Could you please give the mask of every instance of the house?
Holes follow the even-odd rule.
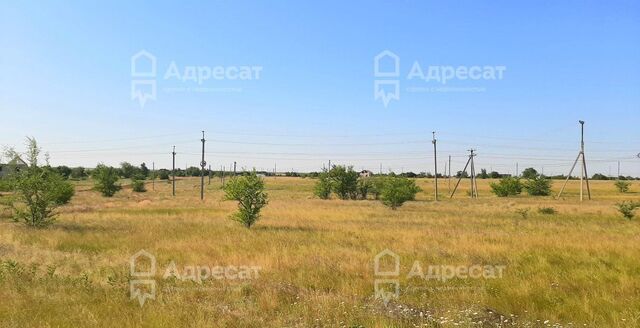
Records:
[[[373,176],[373,172],[372,172],[368,170],[364,170],[359,173],[359,175],[360,177],[365,178],[371,177]]]
[[[19,157],[15,157],[14,159],[10,161],[6,164],[0,164],[0,178],[4,177],[9,175],[10,173],[19,171],[22,169],[27,167],[28,165],[26,162]]]

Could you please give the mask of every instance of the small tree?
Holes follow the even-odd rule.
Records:
[[[383,204],[394,210],[403,205],[405,201],[415,200],[415,196],[421,189],[416,185],[414,180],[402,177],[391,176],[384,179],[384,181],[380,195]]]
[[[614,184],[617,189],[620,193],[626,193],[629,191],[631,183],[627,181],[621,180],[617,180]]]
[[[368,196],[369,193],[374,191],[374,187],[373,182],[371,178],[365,177],[363,178],[359,178],[357,182],[357,189],[358,197],[361,199],[366,200]]]
[[[319,174],[318,179],[314,188],[314,194],[322,199],[329,199],[332,189],[332,185],[331,180],[329,174],[326,170]]]
[[[332,168],[329,172],[329,176],[333,182],[332,187],[333,191],[337,194],[339,198],[344,200],[357,198],[357,187],[358,173],[353,170],[353,167],[348,167],[337,165]]]
[[[616,204],[618,210],[625,218],[630,220],[634,218],[635,214],[635,210],[640,207],[640,202],[624,201],[624,202]]]
[[[132,181],[132,190],[135,192],[145,192],[148,190],[146,190],[144,181],[137,178],[134,178]]]
[[[119,178],[117,169],[103,164],[99,164],[92,172],[92,176],[95,181],[95,189],[102,193],[103,196],[107,197],[111,197],[122,188],[117,182]]]
[[[15,192],[15,196],[9,204],[14,211],[14,219],[17,221],[24,221],[25,224],[35,227],[43,227],[52,223],[55,219],[55,212],[56,208],[64,204],[68,203],[74,194],[74,187],[63,177],[53,169],[46,167],[38,167],[38,158],[40,150],[35,139],[31,138],[27,138],[28,156],[28,167],[12,174],[9,178],[11,189]],[[8,156],[15,158],[18,154],[12,150],[7,150]]]
[[[537,177],[538,175],[538,171],[533,168],[527,168],[525,169],[524,169],[521,175],[522,175],[522,178],[528,179],[532,179]]]
[[[87,174],[84,168],[82,167],[76,167],[71,169],[70,178],[73,179],[78,180],[86,178]]]
[[[120,171],[120,175],[124,178],[129,178],[133,177],[137,172],[138,174],[139,169],[133,165],[127,162],[123,162],[119,165],[121,165]]]
[[[511,177],[506,177],[501,179],[498,183],[491,183],[490,186],[493,193],[500,197],[514,196],[520,194],[522,190],[522,185],[519,179]]]
[[[527,193],[532,196],[547,196],[551,194],[551,180],[541,175],[538,175],[529,179],[524,183],[524,187]]]
[[[225,199],[238,201],[238,211],[232,215],[232,219],[242,223],[245,227],[249,228],[259,219],[260,211],[268,202],[268,196],[264,191],[264,181],[253,171],[250,175],[233,177],[223,188],[225,192]]]

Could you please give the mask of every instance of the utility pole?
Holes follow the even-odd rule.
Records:
[[[208,183],[210,186],[211,182],[212,174],[211,168],[211,166],[209,163],[208,170]]]
[[[222,185],[224,188],[225,182],[225,166],[223,166],[222,169]]]
[[[379,174],[382,175],[382,163],[380,163]]]
[[[515,176],[516,178],[519,177],[519,164],[517,161],[516,165],[516,169]]]
[[[234,161],[233,166],[233,176],[237,175],[236,174],[236,161]]]
[[[432,141],[434,149],[434,158],[435,184],[435,201],[438,201],[438,179],[437,160],[437,147],[436,145],[437,141],[435,137],[435,132],[436,131],[432,132],[433,137]]]
[[[152,190],[155,191],[155,162],[152,162]]]
[[[449,155],[448,158],[448,169],[449,173],[448,180],[448,190],[450,194],[451,192],[451,174],[452,176],[451,167],[451,155]]]
[[[588,176],[584,151],[584,121],[580,120],[579,122],[581,125],[581,149],[568,175],[566,180],[557,197],[559,199],[563,192],[567,184],[568,180],[569,180],[578,161],[582,158],[581,165],[582,163],[582,168],[580,174],[580,200],[583,201],[583,193],[584,189],[583,184],[584,180],[586,180],[586,184],[588,195],[588,199],[591,200],[591,196]]]
[[[331,160],[328,161],[328,166],[329,168],[327,169],[331,170]]]
[[[618,164],[617,175],[617,179],[619,179],[620,175],[620,161],[618,161],[617,164]]]
[[[473,160],[476,155],[474,149],[470,149],[470,154],[467,162],[464,168],[461,172],[464,173],[470,165],[471,192],[471,198],[478,198],[477,186],[477,182],[475,176],[475,171],[474,160]],[[463,177],[463,174],[461,174],[450,196],[451,199],[454,195]]]
[[[204,175],[206,163],[205,158],[205,137],[204,135],[205,131],[202,131],[202,140],[201,138],[202,146],[202,156],[200,165],[201,167],[201,190],[200,195],[202,201],[204,198]]]
[[[175,187],[175,181],[176,177],[175,172],[175,158],[176,154],[175,150],[175,146],[173,146],[172,157],[173,155],[172,168],[172,195],[175,196],[175,192],[176,188]]]

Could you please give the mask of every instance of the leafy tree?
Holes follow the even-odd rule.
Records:
[[[510,177],[506,177],[501,179],[498,183],[491,183],[490,186],[493,193],[500,197],[514,196],[520,194],[522,191],[522,184],[518,178]]]
[[[59,166],[55,168],[56,172],[66,179],[69,178],[70,175],[72,170],[67,166],[66,166],[62,165],[64,166]]]
[[[166,169],[162,169],[158,170],[158,178],[161,180],[168,180],[170,176],[170,171]]]
[[[481,169],[481,173],[477,176],[480,177],[478,178],[485,179],[489,178],[489,174],[488,174],[486,169]]]
[[[314,188],[314,194],[322,199],[329,199],[332,189],[332,183],[328,173],[326,170],[319,174],[318,179]]]
[[[592,180],[609,180],[609,177],[606,176],[600,173],[597,173],[592,176]]]
[[[549,179],[541,175],[538,175],[529,179],[524,183],[524,187],[528,194],[532,196],[547,196],[551,194],[551,187],[552,181]]]
[[[188,176],[192,176],[193,177],[200,176],[201,172],[201,170],[200,168],[191,166],[187,168],[185,173],[187,177]]]
[[[138,173],[142,174],[140,175],[146,179],[149,175],[150,170],[149,170],[144,162],[140,165],[140,172]]]
[[[143,180],[135,178],[132,181],[132,190],[135,192],[145,192],[147,191],[145,185],[144,180]]]
[[[384,179],[380,196],[380,198],[384,204],[394,210],[403,205],[405,201],[415,200],[415,196],[421,189],[416,185],[414,180],[403,177],[390,176]]]
[[[33,227],[43,227],[52,223],[55,219],[55,212],[56,208],[64,204],[68,203],[74,194],[74,188],[68,181],[55,170],[48,167],[38,167],[38,157],[41,151],[37,144],[36,140],[32,138],[27,138],[28,156],[28,167],[19,171],[12,173],[9,178],[10,185],[15,194],[9,205],[14,211],[14,219],[17,221],[22,221],[26,224]],[[16,157],[17,153],[11,149],[7,151],[9,157]]]
[[[76,167],[71,169],[70,178],[73,179],[78,180],[83,179],[87,177],[87,174],[84,168],[82,167]]]
[[[358,197],[361,199],[366,200],[369,193],[373,191],[374,187],[373,182],[371,178],[359,178],[357,182],[357,189]]]
[[[617,207],[619,211],[625,218],[630,220],[634,218],[635,214],[635,210],[640,207],[640,202],[624,201],[624,202],[616,204]]]
[[[538,175],[538,171],[533,168],[526,168],[522,173],[522,178],[528,179],[532,179],[537,177]]]
[[[465,171],[458,171],[455,176],[456,178],[460,178],[460,177],[464,178],[468,178],[469,176],[467,172]]]
[[[119,178],[117,169],[103,164],[99,164],[92,172],[93,179],[95,180],[95,189],[102,193],[103,196],[107,197],[111,197],[122,188],[117,182]]]
[[[253,171],[250,175],[232,177],[223,188],[225,192],[225,199],[238,201],[238,212],[232,215],[233,219],[241,223],[246,227],[249,228],[259,219],[260,211],[268,202],[268,196],[264,191],[264,181]]]
[[[621,180],[617,180],[614,184],[617,189],[620,193],[626,193],[629,191],[631,183],[627,181]]]
[[[344,200],[357,198],[357,187],[358,173],[354,171],[352,166],[347,167],[338,165],[335,165],[329,172],[329,176],[332,181],[332,190],[337,194],[339,198]]]
[[[122,162],[120,165],[120,175],[124,178],[130,178],[134,176],[137,172],[138,168],[127,162]]]
[[[500,173],[496,172],[497,171],[493,171],[489,173],[489,177],[493,179],[497,179],[501,177]]]

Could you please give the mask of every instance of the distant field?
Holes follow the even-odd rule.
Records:
[[[227,217],[235,210],[235,202],[223,201],[218,178],[208,185],[204,203],[199,200],[199,179],[179,179],[177,197],[171,197],[171,184],[156,181],[155,191],[134,194],[129,187],[109,199],[91,190],[91,182],[79,182],[73,202],[63,208],[56,224],[46,229],[30,229],[3,216],[0,221],[0,327],[191,327],[198,326],[275,327],[458,327],[507,326],[640,327],[640,218],[630,221],[623,219],[613,204],[626,199],[640,200],[640,183],[634,181],[629,194],[619,194],[610,181],[592,181],[593,201],[578,202],[578,181],[571,181],[563,199],[527,197],[496,198],[489,191],[489,180],[478,180],[481,199],[473,200],[467,196],[469,181],[464,181],[453,201],[446,197],[448,182],[441,182],[441,202],[433,202],[433,180],[420,179],[418,199],[392,211],[375,200],[361,201],[320,200],[311,196],[314,180],[298,178],[265,178],[270,200],[258,224],[249,231]],[[143,248],[157,257],[156,275],[145,278],[156,281],[156,297],[141,305],[130,297],[130,281],[140,278],[130,276],[129,258]],[[416,260],[424,266],[505,266],[501,278],[454,278],[446,281],[408,277]],[[374,282],[382,277],[374,273],[374,256],[387,248],[400,256],[399,287],[399,297],[391,299],[387,305],[374,295]],[[205,279],[203,283],[162,277],[173,262],[183,274],[187,266],[258,267],[257,275],[247,278]],[[540,207],[552,207],[559,213],[552,215],[538,213]],[[555,180],[555,192],[562,184]]]

